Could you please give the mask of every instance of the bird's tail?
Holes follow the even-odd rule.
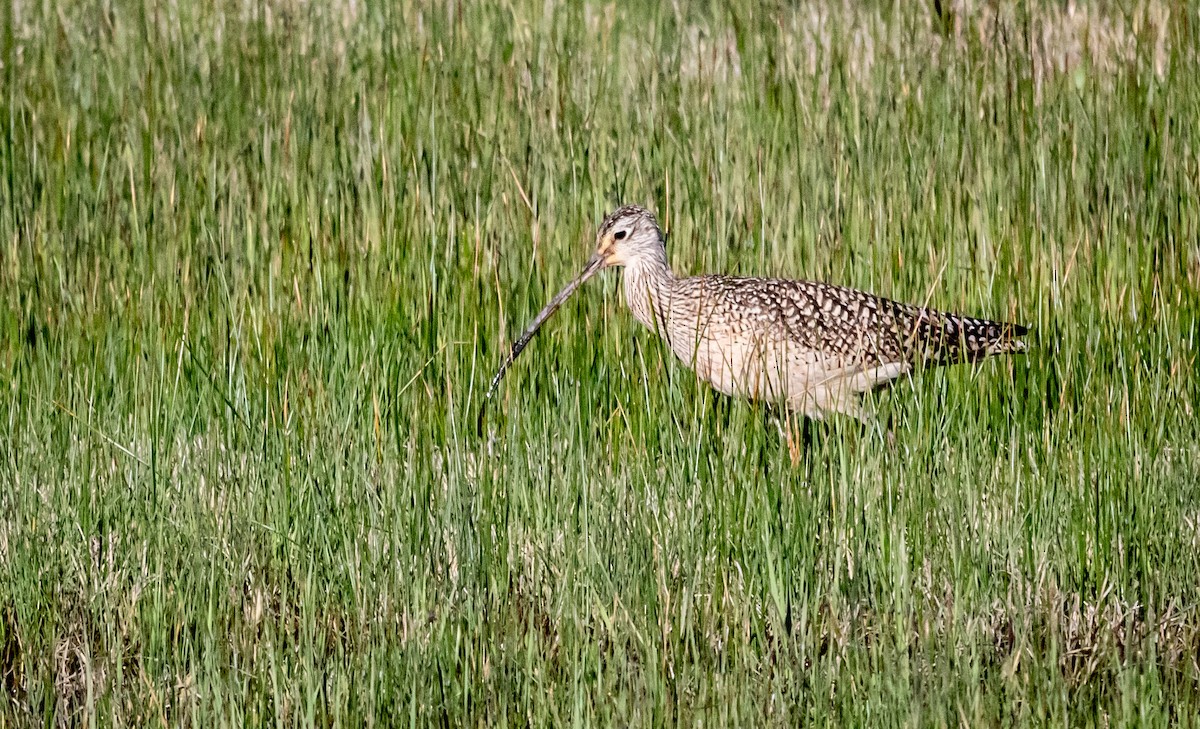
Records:
[[[947,338],[952,341],[957,340],[963,358],[971,361],[992,355],[1022,353],[1027,351],[1027,343],[1020,338],[1028,334],[1029,328],[1023,325],[952,315],[944,315],[944,327]]]
[[[917,312],[913,344],[924,351],[919,354],[927,364],[948,364],[965,361],[976,361],[992,355],[1021,353],[1027,351],[1027,343],[1019,339],[1028,333],[1029,328],[1022,325],[968,317],[926,309]]]

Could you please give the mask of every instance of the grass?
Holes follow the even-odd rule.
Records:
[[[1192,3],[1027,8],[1002,4],[759,7],[512,4],[114,2],[9,3],[0,9],[0,429],[0,725],[364,726],[410,724],[1196,725],[1200,719],[1200,433],[1197,341],[1200,336],[1200,20]],[[840,422],[818,427],[801,464],[793,468],[768,411],[712,394],[623,310],[615,273],[591,284],[553,320],[505,382],[482,439],[472,432],[482,390],[514,333],[586,260],[599,217],[623,201],[657,209],[676,269],[813,277],[1035,327],[1030,356],[926,373],[878,398],[897,435],[894,446]]]

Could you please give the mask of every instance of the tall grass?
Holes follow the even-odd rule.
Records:
[[[1128,6],[767,4],[753,9],[685,3],[651,9],[595,4],[113,3],[7,3],[0,11],[0,422],[0,725],[372,726],[382,724],[1046,725],[1195,724],[1200,710],[1200,436],[1197,340],[1200,335],[1200,19],[1193,4],[1151,2]],[[802,463],[793,467],[769,410],[712,394],[629,317],[610,273],[559,314],[505,382],[482,439],[472,431],[482,389],[513,334],[585,260],[601,214],[626,201],[658,210],[676,269],[812,277],[1035,327],[1030,356],[923,374],[878,397],[896,442],[836,422],[816,427]]]

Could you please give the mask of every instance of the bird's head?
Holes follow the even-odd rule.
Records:
[[[619,208],[606,216],[597,233],[595,254],[593,260],[599,260],[602,267],[617,266],[630,266],[645,261],[665,260],[665,247],[663,235],[653,214],[644,208],[632,205]]]
[[[484,397],[485,401],[491,397],[508,368],[528,344],[545,321],[584,283],[600,271],[611,266],[636,266],[644,264],[656,264],[666,266],[665,240],[653,214],[642,207],[630,205],[619,208],[606,216],[597,233],[596,250],[579,275],[549,301],[512,345],[510,352],[494,376]],[[481,406],[477,428],[481,431],[484,411]]]

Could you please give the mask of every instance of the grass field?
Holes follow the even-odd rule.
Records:
[[[603,5],[432,3],[15,0],[0,9],[0,727],[99,726],[664,725],[1099,726],[1200,724],[1200,13],[1194,3],[907,4]],[[837,422],[816,427],[802,463],[793,467],[771,411],[713,394],[625,312],[614,272],[587,286],[544,330],[501,387],[482,439],[473,430],[482,391],[514,334],[586,261],[602,214],[627,201],[657,210],[676,270],[815,278],[1033,327],[1030,355],[923,374],[876,398],[896,441]]]

